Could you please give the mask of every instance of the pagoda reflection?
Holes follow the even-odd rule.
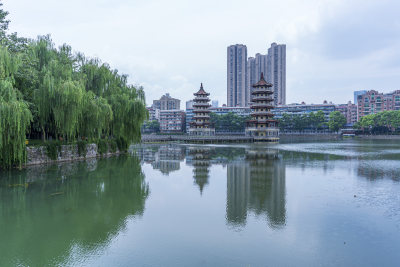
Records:
[[[190,162],[193,167],[193,176],[194,182],[199,188],[201,195],[205,187],[209,182],[209,169],[211,164],[210,159],[211,161],[211,153],[213,152],[213,148],[209,147],[196,146],[194,147],[189,147],[188,152],[189,158],[191,158]]]
[[[280,159],[278,152],[275,150],[265,149],[247,149],[246,152],[245,162],[234,162],[227,167],[227,219],[228,223],[238,226],[244,226],[250,213],[256,216],[265,216],[271,228],[278,228],[284,226],[286,221],[286,202],[285,197],[286,193],[285,184],[285,166],[284,161]]]

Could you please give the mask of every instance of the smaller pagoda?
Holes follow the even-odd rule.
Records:
[[[193,101],[193,119],[190,125],[189,131],[189,135],[204,136],[211,136],[215,135],[215,128],[213,128],[210,122],[210,105],[209,93],[205,92],[202,83],[198,92],[193,94],[195,97]]]
[[[279,134],[278,121],[274,119],[274,114],[270,111],[274,108],[273,103],[273,90],[271,89],[273,85],[265,81],[263,73],[261,73],[261,77],[259,81],[252,86],[251,97],[251,115],[252,119],[247,122],[246,135],[253,137],[255,142],[279,142]]]

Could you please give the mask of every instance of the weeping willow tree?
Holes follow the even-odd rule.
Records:
[[[43,78],[39,80],[39,87],[35,90],[34,101],[36,105],[43,138],[45,141],[46,131],[49,132],[56,138],[59,136],[66,137],[69,139],[73,139],[77,136],[82,115],[85,93],[84,84],[82,80],[74,80],[73,63],[73,58],[71,54],[71,48],[66,45],[62,46],[58,51],[54,49],[50,39],[47,37],[41,37],[33,46],[33,50],[37,59],[37,67],[39,72]]]
[[[109,132],[111,122],[113,118],[113,113],[111,107],[106,99],[96,96],[92,91],[88,91],[85,97],[84,104],[80,126],[79,131],[81,137],[86,137],[90,139],[99,139],[103,135],[107,135]]]
[[[127,75],[119,75],[117,70],[112,70],[108,64],[103,64],[97,59],[86,59],[83,54],[72,55],[70,46],[64,45],[56,50],[48,37],[41,37],[32,45],[37,64],[36,68],[39,73],[39,85],[34,94],[34,102],[38,112],[38,118],[43,138],[47,134],[56,138],[62,136],[72,140],[80,137],[95,138],[112,138],[119,139],[128,144],[140,141],[140,127],[148,115],[145,105],[144,93],[142,88],[137,89],[127,84]]]
[[[110,121],[109,136],[121,141],[122,144],[128,145],[133,142],[139,142],[141,137],[140,130],[142,124],[148,117],[148,113],[145,107],[145,96],[142,88],[137,89],[133,86],[128,85],[126,75],[119,75],[117,71],[112,69],[106,64],[101,64],[100,60],[94,59],[86,60],[81,57],[81,62],[80,70],[86,81],[85,87],[87,91],[92,91],[99,97],[106,99],[112,110],[112,120]]]
[[[60,47],[56,48],[49,35],[38,37],[35,41],[19,37],[15,34],[7,34],[8,27],[7,12],[2,10],[0,2],[0,86],[0,167],[15,165],[20,165],[24,161],[25,141],[27,129],[30,137],[37,138],[41,136],[44,141],[49,137],[56,138],[62,137],[66,140],[73,141],[84,137],[90,139],[115,139],[116,143],[125,144],[126,148],[130,143],[140,141],[140,128],[148,114],[146,109],[143,89],[128,85],[128,78],[98,59],[89,59],[80,53],[73,53],[71,47],[65,44]]]
[[[81,118],[82,114],[83,100],[85,93],[82,84],[76,81],[65,81],[57,86],[52,97],[53,101],[53,110],[54,118],[56,129],[57,134],[61,134],[63,137],[67,137],[70,139],[74,139],[78,133],[79,126],[79,122]]]
[[[110,100],[114,115],[114,118],[112,124],[112,134],[116,139],[121,139],[128,145],[133,142],[139,142],[141,138],[140,129],[143,122],[145,120],[149,117],[143,101],[134,97],[135,93],[134,88],[127,88],[123,94],[117,94],[111,95]]]
[[[32,119],[32,115],[26,102],[21,99],[21,95],[19,91],[13,88],[13,74],[18,70],[19,61],[17,57],[12,57],[5,47],[1,47],[0,50],[0,167],[9,168],[15,165],[21,167],[26,158],[26,149],[25,145],[26,135]]]

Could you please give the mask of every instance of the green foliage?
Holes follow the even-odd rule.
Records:
[[[127,84],[127,76],[118,74],[116,70],[111,70],[107,64],[101,64],[99,59],[87,59],[81,54],[71,55],[71,48],[65,45],[56,50],[48,36],[39,38],[36,42],[32,43],[32,51],[35,56],[36,68],[39,74],[38,89],[34,89],[34,102],[38,109],[38,120],[42,134],[49,134],[53,136],[61,135],[71,140],[81,136],[92,138],[110,137],[123,138],[128,143],[140,141],[140,127],[148,115],[145,105],[143,88],[138,89]]]
[[[110,123],[113,118],[113,113],[111,107],[105,98],[96,96],[92,91],[87,91],[84,99],[82,115],[80,122],[79,130],[79,134],[86,137],[96,139],[101,138],[102,134],[109,132]]]
[[[217,132],[245,132],[246,122],[251,118],[249,117],[240,116],[234,113],[230,112],[229,113],[221,115],[219,115],[215,113],[211,113],[210,116],[210,120],[213,124]]]
[[[49,141],[45,143],[46,151],[47,156],[52,160],[57,160],[58,156],[58,155],[61,151],[61,143],[58,141]]]
[[[22,163],[26,161],[26,149],[25,144],[26,136],[30,123],[32,119],[32,115],[26,102],[22,98],[20,92],[13,87],[14,75],[18,68],[19,64],[19,58],[12,57],[12,56],[5,47],[0,47],[0,167],[9,168],[15,165],[21,167]]]
[[[330,130],[333,131],[337,132],[338,131],[342,128],[343,128],[347,121],[343,114],[342,115],[339,111],[335,111],[330,113],[328,125]]]
[[[316,113],[312,112],[308,114],[299,115],[289,114],[285,113],[279,121],[279,125],[281,130],[302,131],[307,129],[314,130],[323,130],[326,126],[325,117],[324,112],[320,110]]]
[[[126,139],[120,138],[118,139],[116,139],[117,146],[120,152],[126,152],[128,150],[129,146],[129,144],[124,140]]]
[[[379,133],[383,134],[385,133],[394,132],[400,128],[400,111],[385,111],[365,116],[361,118],[357,125],[357,128],[371,133]]]
[[[102,155],[108,152],[108,145],[107,141],[103,139],[99,139],[97,142],[97,149],[99,154]]]
[[[110,152],[115,153],[117,150],[117,142],[113,139],[109,141],[109,146]]]
[[[0,35],[2,43],[3,43],[3,39],[4,39],[6,35],[6,31],[8,30],[9,20],[6,19],[8,12],[3,10],[1,7],[4,5],[1,2],[0,4]]]
[[[68,142],[82,139],[115,139],[116,145],[124,151],[133,142],[139,142],[141,138],[140,131],[142,124],[148,117],[148,113],[145,107],[145,98],[143,88],[137,88],[128,84],[126,75],[122,75],[98,59],[88,59],[81,53],[72,53],[72,48],[65,44],[57,49],[49,36],[40,36],[35,41],[19,37],[15,34],[7,34],[9,21],[7,19],[8,12],[2,10],[0,4],[0,153],[0,166],[7,167],[14,165],[21,165],[25,159],[25,140],[28,130],[31,138],[37,138],[42,135],[43,142],[50,137],[57,140],[61,137]]]
[[[83,140],[81,140],[77,142],[78,154],[80,156],[86,157],[84,156],[86,156],[87,148],[86,150],[87,145],[87,141]]]
[[[146,132],[152,132],[156,133],[160,132],[160,125],[158,121],[157,120],[153,120],[151,121],[146,121],[143,125],[143,130]]]

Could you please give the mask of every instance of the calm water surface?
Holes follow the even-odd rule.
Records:
[[[400,266],[400,141],[363,142],[350,140],[334,142],[292,143],[267,146],[257,145],[216,146],[167,144],[159,145],[143,145],[134,148],[131,155],[112,158],[48,166],[39,166],[20,171],[0,172],[0,266]]]

